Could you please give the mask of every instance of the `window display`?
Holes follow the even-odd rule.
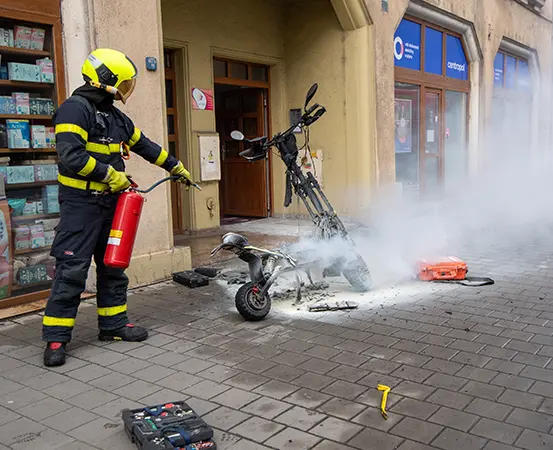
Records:
[[[49,253],[59,220],[58,186],[57,182],[58,170],[52,117],[61,91],[57,78],[55,33],[60,32],[51,24],[35,23],[30,12],[28,21],[0,17],[0,308],[47,298],[55,270],[55,260]]]

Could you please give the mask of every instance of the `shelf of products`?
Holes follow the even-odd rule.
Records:
[[[0,46],[0,54],[7,55],[23,55],[27,56],[46,57],[51,57],[51,52],[43,50],[28,49],[20,48],[5,46]]]
[[[55,154],[57,149],[53,148],[41,149],[16,149],[4,148],[0,148],[0,154],[22,153],[40,153]]]
[[[63,93],[63,65],[61,58],[61,31],[57,21],[44,23],[45,19],[31,11],[6,18],[10,13],[0,7],[0,306],[47,299],[54,275],[55,261],[49,254],[55,235],[55,228],[60,221],[57,176],[57,160],[53,122],[53,115]]]
[[[12,215],[12,222],[23,222],[35,220],[48,219],[55,219],[61,216],[58,214],[37,214],[35,215],[26,215],[16,216]]]
[[[37,120],[51,120],[53,116],[49,115],[27,114],[0,114],[0,119],[9,119],[16,120],[20,119]]]
[[[42,247],[27,249],[15,250],[14,254],[17,255],[22,255],[32,253],[37,253],[42,251],[49,250],[51,249],[51,245],[46,247],[47,246]]]

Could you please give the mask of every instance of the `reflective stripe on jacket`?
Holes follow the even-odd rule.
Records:
[[[125,171],[125,165],[121,153],[121,143],[127,144],[132,151],[151,163],[169,171],[179,162],[165,150],[145,136],[126,115],[114,106],[109,107],[106,111],[98,111],[91,101],[75,93],[61,105],[54,115],[57,153],[59,157],[59,174],[58,181],[63,185],[74,189],[102,191],[107,190],[108,186],[106,182],[108,166],[112,166],[119,171]]]

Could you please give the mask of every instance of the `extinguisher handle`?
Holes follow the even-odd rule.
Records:
[[[127,174],[127,177],[130,183],[130,187],[134,189],[138,188],[138,184],[129,176]]]

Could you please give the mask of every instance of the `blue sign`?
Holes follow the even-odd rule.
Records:
[[[396,66],[419,71],[421,70],[421,54],[420,50],[421,44],[421,25],[417,23],[404,19],[403,19],[397,29],[395,34],[394,43],[394,50],[395,64]]]
[[[157,69],[157,59],[154,57],[146,57],[146,67],[148,71],[156,71]]]
[[[497,53],[494,62],[494,86],[499,87],[503,87],[504,81],[504,64],[505,56],[501,53]]]
[[[446,40],[446,76],[450,78],[454,78],[462,80],[468,80],[468,73],[469,67],[460,38],[455,36],[447,35]]]
[[[443,58],[443,33],[426,26],[425,33],[425,57],[424,68],[425,72],[442,76]]]
[[[506,55],[506,67],[505,71],[506,83],[505,87],[508,89],[514,89],[516,86],[515,82],[516,78],[516,58]]]

